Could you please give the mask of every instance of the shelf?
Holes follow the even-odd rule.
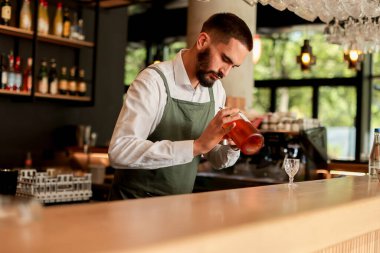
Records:
[[[12,95],[19,96],[30,96],[31,94],[30,92],[24,91],[12,91],[8,90],[0,89],[0,94]]]
[[[22,38],[31,39],[33,38],[33,32],[18,28],[10,26],[0,25],[0,34],[2,34],[14,36]]]
[[[80,96],[62,95],[55,95],[49,94],[35,93],[35,97],[44,98],[54,99],[59,100],[76,101],[85,102],[90,102],[91,100],[91,98],[86,96],[82,97]]]
[[[45,35],[39,34],[38,37],[38,41],[46,42],[59,45],[77,48],[88,47],[94,47],[94,43],[93,42],[77,40],[63,38],[53,35],[49,35],[51,34]],[[0,25],[0,34],[10,35],[12,36],[29,39],[33,39],[33,34],[35,34],[31,31],[24,30],[16,27]]]
[[[53,35],[49,35],[51,34],[45,35],[39,34],[38,36],[38,40],[44,42],[52,43],[54,44],[66,46],[79,48],[84,47],[94,47],[94,43],[93,42],[77,40],[69,39],[60,37]]]

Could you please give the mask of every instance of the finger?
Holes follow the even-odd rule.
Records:
[[[225,134],[229,133],[236,125],[236,124],[235,122],[231,123],[233,124],[223,125],[224,133]]]
[[[231,114],[233,115],[228,115],[224,117],[223,116],[222,122],[223,120],[223,124],[227,124],[229,123],[237,120],[240,119],[240,115],[238,114]]]
[[[222,117],[230,116],[231,115],[235,115],[239,113],[239,109],[237,108],[225,108],[219,111],[219,112]]]

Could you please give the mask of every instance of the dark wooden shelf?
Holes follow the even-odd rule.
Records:
[[[55,95],[49,94],[35,93],[35,97],[41,98],[45,98],[58,100],[75,101],[86,102],[90,102],[91,100],[91,98],[87,96],[82,97],[80,96],[62,95]]]
[[[38,40],[44,42],[60,45],[65,46],[73,47],[77,48],[88,47],[94,47],[94,43],[93,42],[77,40],[69,39],[60,37],[53,35],[49,35],[51,34],[45,35],[39,34],[38,36]]]
[[[0,34],[10,35],[13,36],[22,38],[31,39],[33,38],[33,32],[18,28],[10,26],[0,25]]]
[[[24,91],[12,91],[8,90],[0,89],[0,94],[12,95],[17,96],[30,96],[31,94],[30,92]]]
[[[59,45],[77,48],[87,47],[91,48],[95,46],[93,42],[77,40],[63,38],[53,35],[49,35],[51,34],[46,35],[38,34],[38,41],[40,41]],[[22,29],[16,27],[0,25],[0,34],[3,34],[17,37],[29,39],[33,39],[33,32]]]

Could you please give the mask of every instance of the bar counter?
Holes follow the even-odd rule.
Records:
[[[152,252],[156,253],[201,252],[319,252],[348,252],[352,248],[359,252],[380,252],[380,182],[376,179],[371,179],[366,176],[360,177],[347,177],[303,182],[298,182],[296,189],[288,188],[287,184],[282,184],[182,195],[135,200],[43,207],[41,218],[25,225],[0,223],[1,252],[82,252]]]

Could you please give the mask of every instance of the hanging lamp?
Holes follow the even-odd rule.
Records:
[[[297,61],[297,63],[299,63],[301,67],[301,70],[304,71],[310,70],[311,66],[315,64],[316,62],[316,58],[312,53],[312,48],[310,45],[310,44],[309,40],[304,40],[304,44],[301,48],[300,56],[299,54],[296,59]]]

